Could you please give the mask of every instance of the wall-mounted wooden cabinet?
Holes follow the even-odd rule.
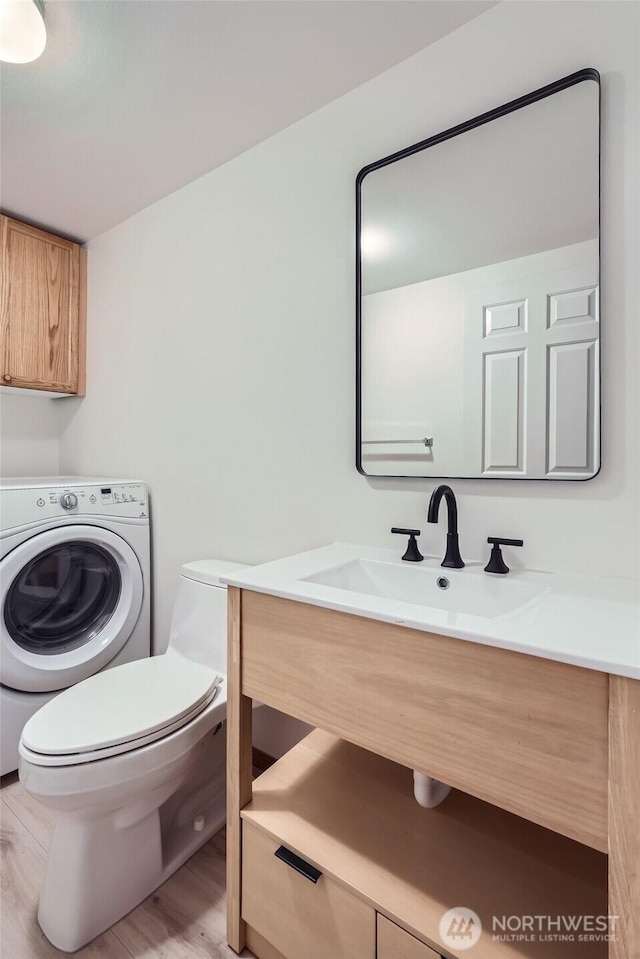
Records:
[[[7,217],[1,215],[2,247],[2,283],[0,309],[1,355],[2,359],[1,384],[6,387],[16,387],[70,394],[85,395],[86,267],[86,253],[79,245]]]

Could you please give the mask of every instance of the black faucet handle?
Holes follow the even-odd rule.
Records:
[[[501,550],[501,545],[510,546],[523,547],[523,539],[513,539],[500,537],[488,537],[487,542],[492,545],[492,549],[489,561],[485,567],[485,571],[493,573],[505,574],[509,572],[509,568],[504,561]]]
[[[421,535],[421,530],[415,529],[399,528],[393,527],[390,532],[394,534],[408,535],[409,539],[406,551],[402,557],[403,560],[411,562],[421,562],[424,558],[420,552],[415,537]]]

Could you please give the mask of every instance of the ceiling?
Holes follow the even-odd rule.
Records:
[[[42,58],[28,65],[3,64],[0,73],[0,199],[3,211],[83,242],[90,239],[422,49],[493,6],[493,0],[161,0],[47,0],[46,11],[48,42]]]

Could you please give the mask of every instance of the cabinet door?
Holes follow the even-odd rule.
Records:
[[[391,921],[378,914],[377,919],[377,959],[440,959],[440,955]]]
[[[244,821],[243,826],[243,862],[242,915],[246,922],[286,959],[375,959],[375,910],[329,877],[320,873],[310,864],[297,858],[278,841]]]
[[[80,373],[80,351],[84,330],[80,330],[80,246],[4,216],[2,220],[2,288],[0,314],[2,361],[2,381],[3,385],[72,393],[82,392]]]

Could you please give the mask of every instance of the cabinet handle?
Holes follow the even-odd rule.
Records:
[[[322,875],[322,872],[285,847],[281,846],[275,851],[274,855],[279,859],[309,880],[315,884]]]
[[[6,373],[5,373],[3,377],[4,381],[7,382],[11,382],[12,378],[10,374]]]

